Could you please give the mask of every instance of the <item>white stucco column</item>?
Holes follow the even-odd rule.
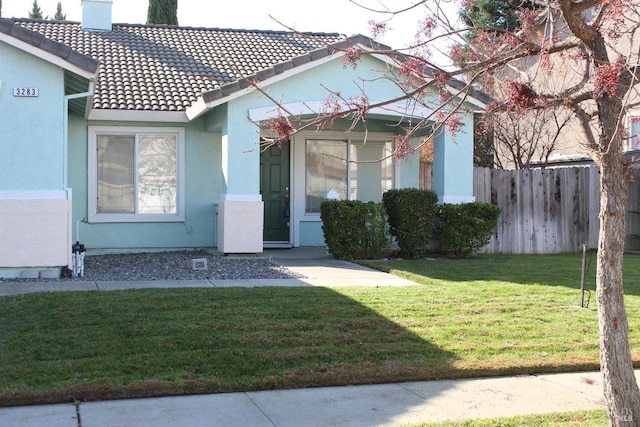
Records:
[[[435,138],[434,144],[433,189],[437,193],[440,203],[464,203],[476,201],[473,192],[473,113],[461,115],[463,125],[453,137],[446,127],[441,128]]]
[[[225,254],[260,253],[263,251],[263,204],[260,195],[255,196],[223,195],[218,210],[218,233],[217,250]]]
[[[227,107],[226,118],[222,126],[222,168],[224,183],[224,187],[218,207],[217,236],[217,250],[225,254],[261,253],[263,249],[263,211],[264,207],[260,191],[260,153],[258,128],[247,119],[247,110],[234,106],[233,102]]]

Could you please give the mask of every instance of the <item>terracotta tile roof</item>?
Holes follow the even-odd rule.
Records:
[[[82,30],[79,23],[13,19],[16,25],[42,35],[46,39],[68,47],[73,52],[96,59],[100,64],[96,81],[93,109],[106,109],[161,111],[183,111],[204,93],[216,93],[233,91],[243,76],[277,73],[292,67],[280,64],[294,63],[296,58],[311,57],[312,53],[325,50],[328,45],[345,42],[345,36],[337,34],[280,32],[272,31],[215,29],[118,24],[113,25],[113,31],[100,32]]]

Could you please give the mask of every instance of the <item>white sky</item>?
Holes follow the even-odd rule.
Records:
[[[348,35],[359,34],[370,36],[368,20],[380,21],[386,18],[367,11],[346,0],[178,0],[178,21],[181,26],[220,28],[278,30],[286,29],[271,18],[270,15],[286,25],[299,31],[336,32]],[[391,29],[380,41],[398,49],[412,42],[420,16],[414,12],[395,17],[389,25]],[[148,0],[113,0],[113,23],[145,23],[147,14]],[[32,7],[33,0],[2,0],[2,17],[27,17]],[[67,14],[67,21],[81,21],[81,0],[61,0],[63,13]],[[37,0],[44,16],[54,17],[58,0]],[[382,3],[396,7],[411,5],[413,0],[382,0]],[[381,8],[381,0],[360,0],[361,3],[370,7]]]
[[[286,30],[286,26],[302,32],[314,32],[339,33],[349,35],[360,34],[371,37],[369,21],[383,21],[390,16],[367,11],[348,0],[178,0],[178,21],[181,26],[221,28],[273,30]],[[416,8],[415,10],[397,15],[389,22],[386,34],[376,40],[399,50],[412,44],[421,19],[424,18],[424,8]],[[147,15],[148,0],[113,0],[112,18],[114,23],[145,24]],[[2,17],[27,17],[34,0],[2,0]],[[405,8],[419,0],[356,0],[362,5],[375,9],[393,8],[397,10]],[[69,21],[81,21],[82,13],[81,0],[60,0],[63,12]],[[58,0],[37,0],[44,16],[52,18],[55,14]],[[449,10],[448,15],[457,19],[457,0],[444,0],[439,3]],[[447,62],[434,51],[433,60],[443,66]]]

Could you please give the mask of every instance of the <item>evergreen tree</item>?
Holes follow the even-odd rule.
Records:
[[[54,20],[59,21],[66,21],[66,14],[63,14],[62,12],[62,8],[60,0],[57,4],[56,15],[55,13]]]
[[[43,14],[42,16],[42,11],[38,4],[37,5],[37,0],[33,1],[32,9],[29,13],[29,18],[32,19],[44,19]]]
[[[155,24],[178,25],[177,12],[177,0],[149,0],[149,6],[148,11],[147,24]]]
[[[468,3],[460,9],[460,16],[465,24],[471,28],[476,28],[495,29],[495,31],[512,31],[520,26],[519,10],[524,9],[531,9],[536,7],[532,1],[528,0],[477,0],[472,3]],[[468,36],[473,37],[475,33],[471,32]]]

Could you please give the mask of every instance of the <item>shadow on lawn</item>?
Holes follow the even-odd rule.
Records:
[[[0,298],[0,312],[4,332],[0,338],[0,406],[158,396],[414,381],[451,377],[454,355],[426,341],[402,326],[391,321],[347,294],[325,288],[277,288],[154,289],[102,292],[65,292],[30,294]],[[376,291],[370,291],[363,297],[375,305]]]
[[[467,259],[438,258],[418,260],[377,261],[365,262],[366,265],[388,272],[405,272],[424,277],[424,281],[431,279],[450,281],[501,281],[525,284],[539,284],[580,289],[582,272],[582,253],[570,253],[568,254],[538,255],[480,255]],[[624,262],[624,281],[625,293],[629,295],[640,295],[640,255],[626,254]],[[596,274],[596,252],[588,252],[585,264],[585,289],[595,292]]]

